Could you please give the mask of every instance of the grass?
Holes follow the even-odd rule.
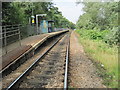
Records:
[[[85,51],[90,58],[91,58],[94,63],[95,61],[97,68],[98,66],[98,72],[99,76],[101,76],[103,78],[104,82],[105,85],[110,88],[117,88],[118,86],[118,51],[117,46],[111,47],[105,43],[100,40],[101,41],[95,40],[90,40],[92,39],[81,37],[79,34],[79,38],[78,36],[80,42],[83,46],[85,50]],[[77,30],[76,32],[80,34]]]

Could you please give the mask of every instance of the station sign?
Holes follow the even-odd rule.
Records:
[[[35,19],[35,16],[31,16],[32,20],[32,24],[36,23],[35,22],[34,17]]]

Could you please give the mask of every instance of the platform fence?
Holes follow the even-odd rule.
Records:
[[[0,49],[1,51],[2,49],[2,55],[6,54],[13,49],[21,46],[21,39],[23,39],[27,37],[32,36],[37,34],[36,31],[36,26],[34,25],[29,25],[31,24],[25,25],[18,24],[16,25],[8,25],[2,26],[2,30],[0,30],[0,42],[2,43]],[[1,57],[1,52],[0,55]]]
[[[10,51],[21,46],[22,42],[21,44],[21,40],[30,36],[32,36],[36,35],[41,34],[41,31],[39,26],[37,29],[36,25],[32,25],[30,24],[24,25],[19,24],[15,25],[9,25],[1,26],[2,31],[1,29],[0,32],[0,42],[2,43],[0,49],[1,52],[2,50],[2,55],[0,52],[0,56],[1,56],[8,53]],[[55,32],[59,31],[66,30],[65,28],[55,28]]]

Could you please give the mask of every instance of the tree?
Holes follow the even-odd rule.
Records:
[[[81,28],[85,30],[95,30],[100,31],[97,33],[102,33],[103,30],[108,30],[108,32],[105,37],[103,37],[105,42],[110,44],[110,45],[114,44],[118,44],[119,42],[119,37],[120,33],[118,32],[120,32],[118,26],[118,14],[120,11],[118,7],[118,2],[88,2],[90,3],[84,2],[86,3],[82,3],[84,4],[84,8],[83,9],[85,13],[79,17],[79,20],[78,20],[76,25],[77,29],[81,29]]]
[[[118,25],[117,18],[118,20],[118,9],[119,11],[118,7],[118,3],[116,2],[103,2],[105,3],[101,2],[90,2],[88,3],[84,3],[84,7],[85,6],[83,9],[85,13],[84,15],[83,13],[82,17],[81,15],[77,23],[77,28],[79,28],[83,27],[88,29],[99,28],[101,30],[109,29],[109,28],[113,29],[111,28],[119,26]]]
[[[64,17],[63,17],[61,12],[57,9],[59,8],[57,6],[56,8],[52,2],[3,2],[2,5],[3,3],[2,7],[3,5],[2,10],[3,14],[2,23],[4,25],[19,24],[28,24],[29,19],[32,15],[32,11],[33,9],[33,13],[34,15],[39,14],[47,14],[46,19],[49,20],[54,20],[55,24],[55,27],[60,27],[62,28],[71,27],[69,28],[74,27],[74,24],[72,23]]]

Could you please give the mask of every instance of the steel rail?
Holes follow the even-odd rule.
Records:
[[[45,54],[53,48],[59,41],[60,40],[64,37],[59,38],[50,48],[49,48],[44,52],[46,53],[44,53],[37,59],[35,61],[32,65],[29,65],[31,66],[27,69],[16,79],[5,89],[8,90],[9,90],[16,87],[13,87],[18,84],[19,82],[20,84],[20,81],[25,77],[23,76],[27,76],[27,74],[31,71],[29,70],[33,70],[32,69],[37,63],[37,61],[38,63],[40,59],[44,56],[45,56]]]
[[[67,85],[68,87],[67,83],[68,77],[68,65],[69,53],[69,48],[70,42],[70,38],[69,38],[67,47],[66,48],[66,65],[65,63],[66,67],[65,65],[65,70],[64,83],[64,90],[67,90]]]

